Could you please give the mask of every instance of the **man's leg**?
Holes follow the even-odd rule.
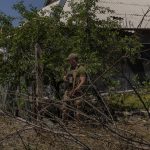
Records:
[[[81,105],[81,100],[76,100],[75,102],[75,106],[77,110],[75,116],[75,117],[79,123],[80,119],[80,115]]]
[[[62,118],[63,122],[67,121],[68,119],[68,110],[66,104],[66,102],[63,102],[62,109],[61,107],[62,113]]]
[[[66,91],[63,97],[62,105],[61,109],[62,113],[62,118],[63,122],[66,122],[68,119],[68,115],[69,111],[67,107],[67,100],[69,99],[68,95],[68,91]]]

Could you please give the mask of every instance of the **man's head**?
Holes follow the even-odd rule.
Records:
[[[73,66],[77,65],[78,61],[78,55],[75,53],[71,53],[68,57],[67,59],[72,66]]]

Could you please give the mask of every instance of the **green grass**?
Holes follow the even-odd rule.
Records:
[[[143,105],[137,96],[138,95],[136,95],[133,93],[125,93],[121,94],[114,94],[109,96],[108,99],[109,104],[113,107],[118,109],[125,110],[131,110],[140,109],[144,109]],[[140,95],[142,98],[142,99],[144,102],[147,108],[150,108],[150,94],[146,94],[140,93]]]

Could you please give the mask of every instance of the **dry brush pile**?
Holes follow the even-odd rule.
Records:
[[[81,117],[80,121],[75,118],[71,113],[68,114],[70,119],[69,118],[68,124],[64,123],[61,117],[61,113],[60,108],[64,102],[53,100],[43,99],[42,102],[38,102],[38,108],[37,105],[37,101],[34,101],[24,96],[24,99],[26,99],[26,104],[30,105],[30,107],[25,107],[20,110],[16,110],[20,113],[15,114],[9,109],[4,109],[1,111],[0,122],[1,131],[0,132],[0,149],[24,149],[28,150],[33,149],[51,149],[53,150],[58,149],[62,150],[73,149],[102,150],[100,149],[112,150],[133,149],[146,150],[150,150],[150,121],[148,117],[133,116],[129,117],[121,117],[118,121],[114,121],[114,117],[104,98],[99,94],[100,99],[100,103],[93,103],[92,100],[85,97],[84,96],[80,97],[89,110],[90,107],[91,112],[83,110],[78,110],[73,106],[67,105],[69,111],[75,113],[80,112]],[[74,99],[70,99],[70,101],[74,101]]]

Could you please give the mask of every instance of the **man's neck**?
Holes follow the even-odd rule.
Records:
[[[73,64],[72,66],[71,64],[71,69],[74,69],[72,70],[76,69],[77,65],[78,64]]]

